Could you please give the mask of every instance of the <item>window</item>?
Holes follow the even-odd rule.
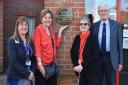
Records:
[[[100,18],[98,14],[98,9],[97,9],[100,3],[105,3],[109,5],[111,9],[110,12],[109,16],[110,15],[109,17],[112,19],[116,19],[116,1],[118,0],[85,0],[85,13],[88,14],[93,14],[94,18],[94,22],[98,21]]]
[[[121,22],[125,24],[128,24],[128,0],[121,0]]]
[[[31,39],[33,36],[34,29],[35,27],[35,17],[28,16],[24,16],[27,17],[29,26],[29,32]]]

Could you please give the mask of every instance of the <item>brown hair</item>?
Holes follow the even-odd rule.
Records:
[[[28,19],[27,18],[22,16],[23,17],[19,17],[17,20],[15,25],[15,29],[12,37],[13,38],[18,41],[19,41],[20,37],[18,29],[18,25],[21,23],[26,22],[28,25],[28,31],[25,37],[28,44],[31,40],[29,34],[29,28]]]
[[[49,13],[50,14],[52,19],[53,19],[53,13],[48,9],[43,9],[40,13],[40,19],[39,17],[41,23],[42,17],[43,17],[47,14]]]

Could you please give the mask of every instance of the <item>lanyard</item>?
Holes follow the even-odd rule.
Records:
[[[26,44],[25,48],[26,54],[27,56],[31,56],[32,54],[32,49],[30,45],[31,44]]]

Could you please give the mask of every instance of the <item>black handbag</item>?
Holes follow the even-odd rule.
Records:
[[[57,74],[56,67],[56,63],[54,62],[50,63],[49,65],[45,65],[44,67],[46,74],[45,78],[47,79],[56,74]]]
[[[52,36],[51,37],[51,38],[53,50],[54,61],[47,65],[44,65],[44,67],[46,74],[45,78],[47,79],[56,74],[57,74],[57,66],[55,62],[54,49],[54,42]],[[50,32],[50,34],[51,34],[51,33]]]

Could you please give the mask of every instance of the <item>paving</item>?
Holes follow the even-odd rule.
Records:
[[[128,73],[124,72],[122,72],[120,76],[120,85],[128,85]],[[6,75],[4,74],[0,74],[0,85],[6,85]]]
[[[5,74],[0,74],[0,85],[6,85],[6,78]]]

